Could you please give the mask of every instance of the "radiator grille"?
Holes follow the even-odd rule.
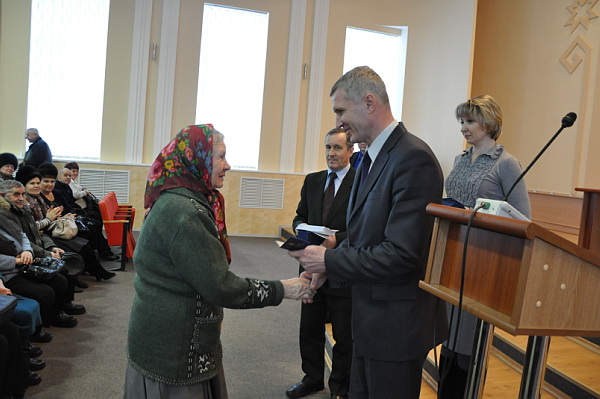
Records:
[[[279,209],[283,209],[284,183],[284,179],[253,178],[241,177],[240,198],[239,207],[244,208]]]
[[[84,188],[90,191],[100,200],[109,192],[115,192],[119,203],[129,203],[129,193],[130,171],[126,170],[110,170],[88,169],[80,169],[79,182]]]

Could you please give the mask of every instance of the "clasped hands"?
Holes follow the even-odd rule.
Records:
[[[309,289],[314,292],[312,296],[305,298],[298,298],[303,300],[304,303],[312,303],[314,295],[321,286],[326,282],[327,278],[324,260],[324,257],[327,246],[324,245],[320,246],[310,245],[304,249],[293,251],[288,251],[288,255],[298,260],[305,270],[300,276],[299,278],[307,281],[310,280]]]

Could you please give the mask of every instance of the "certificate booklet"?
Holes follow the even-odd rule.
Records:
[[[280,247],[280,248],[293,251],[294,250],[298,250],[306,248],[309,244],[310,246],[312,244],[309,242],[296,237],[290,237],[284,242],[278,240],[277,242]]]

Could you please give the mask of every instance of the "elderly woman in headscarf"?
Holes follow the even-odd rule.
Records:
[[[231,255],[225,224],[224,199],[217,189],[223,187],[225,173],[231,168],[225,158],[226,149],[222,134],[209,125],[193,125],[181,130],[161,152],[150,169],[146,188],[145,205],[147,212],[134,255],[136,273],[134,284],[136,292],[129,325],[128,340],[128,367],[125,386],[125,398],[157,398],[161,397],[227,399],[222,363],[222,352],[220,334],[224,308],[248,309],[279,305],[283,298],[298,299],[310,299],[314,295],[307,280],[302,278],[272,281],[238,277],[229,270]]]

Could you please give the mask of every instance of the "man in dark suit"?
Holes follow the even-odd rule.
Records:
[[[367,148],[367,144],[365,143],[358,143],[359,151],[354,152],[352,155],[350,159],[350,163],[353,168],[356,169],[359,167],[365,152],[366,152]]]
[[[444,340],[447,334],[447,322],[442,301],[418,288],[418,282],[424,277],[434,219],[424,211],[429,202],[441,202],[443,178],[438,162],[427,144],[407,131],[403,124],[396,121],[393,117],[384,83],[374,71],[367,67],[358,67],[348,72],[334,84],[331,94],[337,125],[352,136],[352,142],[367,142],[368,149],[356,175],[348,209],[348,238],[335,249],[314,246],[298,251],[290,252],[290,256],[298,258],[317,286],[327,280],[330,286],[352,286],[352,325],[354,344],[350,389],[351,399],[382,398],[419,399],[422,367],[428,351]]]
[[[329,379],[329,386],[332,398],[346,398],[348,394],[352,353],[351,318],[351,294],[350,287],[340,288],[331,288],[326,284],[318,290],[311,304],[303,303],[301,310],[300,333],[300,350],[302,361],[302,369],[305,374],[303,379],[285,392],[289,398],[299,398],[323,389],[324,367],[325,324],[327,319],[331,321],[334,338],[336,342],[332,350],[332,369]],[[334,248],[346,238],[346,213],[355,172],[349,162],[353,147],[349,137],[343,130],[336,128],[328,132],[325,137],[325,148],[328,170],[307,174],[301,192],[301,197],[293,223],[294,230],[301,224],[325,226],[338,231],[335,235],[325,240],[321,245],[326,248]],[[301,273],[305,270],[300,266]]]

